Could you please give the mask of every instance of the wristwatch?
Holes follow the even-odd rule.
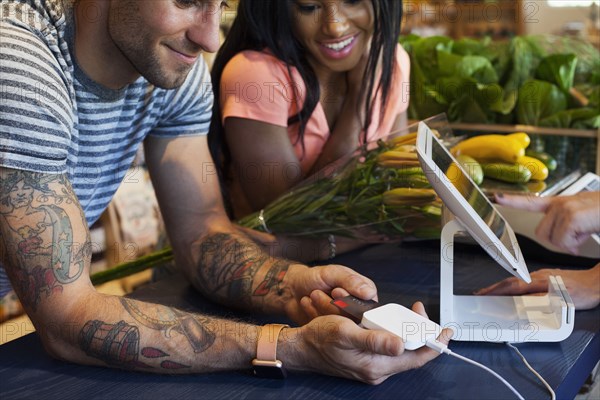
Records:
[[[268,324],[261,327],[258,334],[256,358],[252,361],[253,371],[254,375],[261,378],[282,379],[286,377],[286,372],[281,361],[277,359],[276,355],[278,338],[282,329],[290,326],[283,324]]]

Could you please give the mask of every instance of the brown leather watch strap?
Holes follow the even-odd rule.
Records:
[[[261,327],[257,343],[256,360],[273,361],[277,360],[277,344],[279,335],[282,329],[290,326],[283,324],[268,324]]]

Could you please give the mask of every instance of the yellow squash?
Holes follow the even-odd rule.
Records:
[[[523,132],[516,132],[511,134],[507,135],[508,138],[514,139],[518,141],[522,146],[522,147],[526,149],[529,145],[531,141],[530,137],[527,134]]]
[[[436,199],[436,192],[432,189],[404,188],[395,188],[383,193],[383,204],[390,206],[419,206],[424,205],[433,201]]]
[[[420,165],[417,154],[412,152],[389,150],[378,155],[377,162],[380,166],[389,168],[393,168],[412,167]]]
[[[476,160],[469,156],[463,154],[457,156],[456,159],[471,178],[477,185],[481,185],[484,177],[482,168],[480,164]]]
[[[395,137],[391,139],[390,139],[388,143],[392,146],[396,146],[404,144],[411,144],[416,142],[417,132],[413,132],[408,134],[400,136]]]
[[[533,157],[525,156],[519,158],[517,162],[519,164],[526,167],[531,173],[531,179],[541,181],[545,180],[549,176],[549,171],[546,165],[541,161]]]
[[[463,154],[474,158],[479,161],[486,160],[496,160],[510,163],[514,163],[525,154],[525,150],[521,143],[515,139],[502,135],[491,134],[493,135],[483,135],[470,138],[460,142],[452,148],[452,152],[455,156]]]

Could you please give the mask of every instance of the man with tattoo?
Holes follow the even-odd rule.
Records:
[[[330,298],[352,294],[365,300],[376,297],[376,288],[371,281],[340,264],[312,268],[269,256],[229,221],[222,206],[217,177],[204,171],[214,171],[206,140],[213,100],[207,68],[200,55],[218,48],[218,27],[223,1],[213,0],[3,0],[0,9],[0,71],[2,75],[0,95],[0,297],[9,289],[7,275],[51,356],[77,363],[165,373],[192,373],[249,368],[256,354],[260,328],[254,325],[185,312],[165,306],[98,294],[89,281],[91,246],[88,228],[106,207],[128,169],[139,145],[143,143],[146,160],[178,266],[203,295],[222,304],[264,314],[285,316],[300,325],[284,329],[274,342],[279,344],[277,356],[289,370],[312,371],[377,383],[398,372],[419,366],[437,356],[431,349],[404,352],[402,340],[385,332],[364,330],[332,309]],[[424,314],[422,304],[416,303],[415,309]]]

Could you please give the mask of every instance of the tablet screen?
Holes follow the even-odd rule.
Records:
[[[506,233],[506,222],[495,209],[491,203],[485,195],[473,181],[460,169],[447,150],[438,140],[432,140],[431,154],[433,162],[443,171],[450,181],[462,196],[494,234],[503,244],[513,257],[517,258],[514,249],[509,237]]]
[[[508,271],[529,283],[530,277],[513,230],[481,190],[471,179],[446,148],[425,123],[420,122],[417,138],[417,151],[422,168],[432,186],[443,202],[445,207],[451,211],[459,222],[486,252]]]

